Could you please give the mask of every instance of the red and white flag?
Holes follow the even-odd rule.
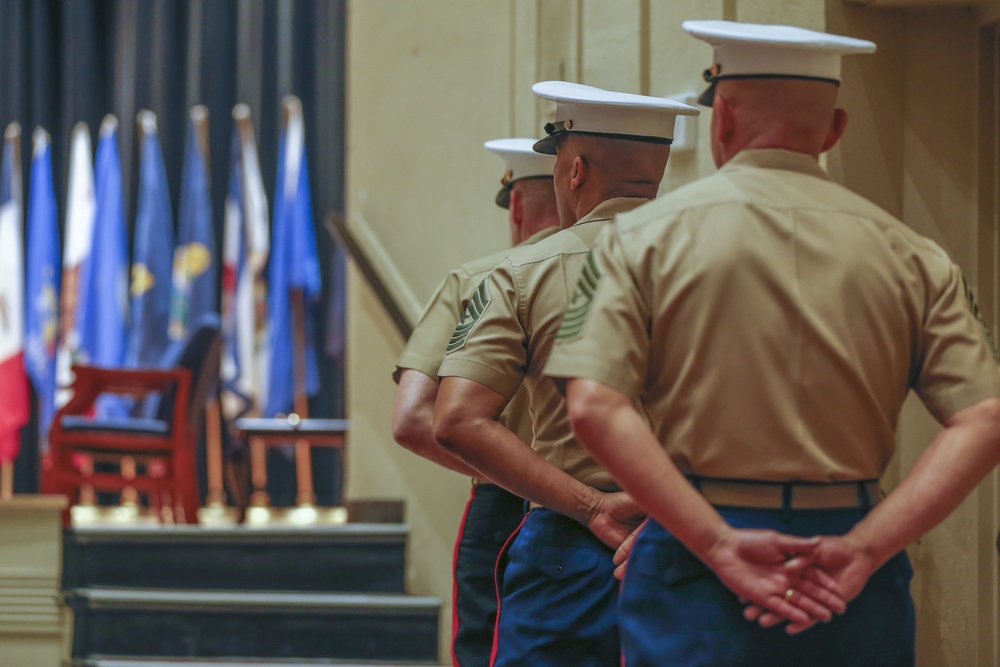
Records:
[[[223,245],[222,314],[224,344],[220,371],[223,413],[231,421],[246,413],[259,415],[266,403],[267,374],[270,361],[268,348],[266,271],[269,252],[268,204],[262,180],[249,107],[239,103],[232,112],[237,125],[234,131],[229,189],[225,204]]]
[[[89,259],[93,240],[96,205],[93,164],[94,159],[89,128],[84,122],[80,122],[74,127],[71,140],[63,263],[61,306],[62,335],[57,352],[56,367],[56,407],[62,406],[72,396],[68,388],[72,381],[71,366],[79,353],[80,333],[77,326],[79,320],[77,316],[80,299],[80,279],[84,263]]]
[[[5,131],[0,182],[0,463],[8,463],[14,460],[20,449],[20,430],[30,419],[30,397],[28,380],[24,365],[24,272],[23,249],[23,204],[20,151],[21,153],[20,128],[13,122]]]

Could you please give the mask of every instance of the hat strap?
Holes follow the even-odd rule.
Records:
[[[673,139],[669,138],[643,135],[637,135],[621,134],[576,130],[571,133],[616,139],[668,145],[673,144]],[[569,126],[561,129],[556,129],[556,123],[546,123],[543,129],[546,131],[549,137],[566,134],[570,132]],[[570,122],[572,121],[560,121],[560,123]]]
[[[774,74],[750,74],[718,75],[711,79],[707,79],[708,70],[706,70],[706,79],[713,85],[719,81],[728,80],[751,79],[775,79],[798,80],[816,81],[830,83],[839,86],[840,80],[824,77],[820,77],[800,75]]]

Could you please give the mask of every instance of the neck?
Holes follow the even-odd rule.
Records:
[[[615,186],[589,192],[581,192],[581,196],[577,200],[574,209],[577,222],[590,213],[600,204],[613,198],[638,198],[650,200],[655,198],[658,191],[658,184],[654,185],[647,183],[635,183],[633,184],[619,184]]]

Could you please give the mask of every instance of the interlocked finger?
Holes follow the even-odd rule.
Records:
[[[832,617],[832,611],[809,595],[801,588],[789,587],[785,592],[783,596],[785,602],[804,612],[808,615],[809,619],[793,618],[789,617],[790,620],[797,623],[804,623],[811,619],[816,619],[824,621],[829,621]]]
[[[846,604],[841,597],[832,591],[829,586],[820,585],[807,579],[801,579],[796,586],[797,590],[805,596],[819,604],[833,614],[843,614],[846,610]],[[831,616],[825,615],[820,620],[830,620]]]
[[[766,610],[776,614],[780,619],[789,621],[793,623],[803,624],[808,622],[812,619],[810,611],[803,606],[798,599],[793,603],[786,599],[785,592],[779,594],[777,593],[768,598],[765,605]],[[794,597],[799,598],[808,599],[796,594]]]

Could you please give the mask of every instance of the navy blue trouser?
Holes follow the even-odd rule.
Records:
[[[452,650],[453,664],[459,667],[487,667],[490,661],[498,604],[495,574],[497,560],[504,545],[524,519],[524,500],[494,484],[481,484],[473,487],[455,548],[453,599],[453,639]]]
[[[497,632],[494,664],[499,667],[620,667],[620,652],[616,610],[619,586],[614,576],[613,552],[582,525],[558,513],[544,509],[532,509],[507,551]]]
[[[896,555],[873,575],[861,593],[849,603],[846,613],[795,636],[787,635],[783,624],[766,630],[743,618],[744,604],[695,556],[658,523],[650,520],[637,540],[629,559],[619,609],[625,667],[662,667],[673,665],[688,667],[729,665],[773,667],[797,666],[810,667],[911,667],[915,661],[915,613],[909,587],[913,572],[905,552]],[[794,535],[844,534],[865,515],[865,510],[759,510],[719,508],[722,515],[732,526],[744,528],[768,528]]]

